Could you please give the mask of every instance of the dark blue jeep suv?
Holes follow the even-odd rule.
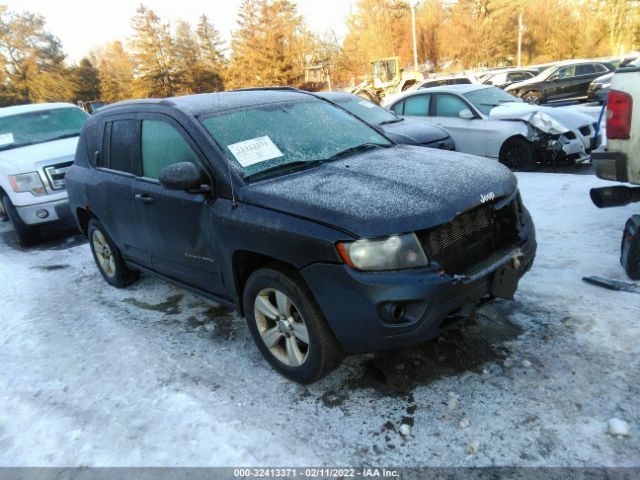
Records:
[[[496,297],[513,298],[520,277],[532,266],[536,248],[534,225],[522,202],[514,175],[497,161],[446,151],[396,145],[374,128],[328,100],[295,89],[256,89],[155,100],[128,101],[103,108],[88,120],[80,138],[74,164],[66,175],[72,212],[89,241],[97,266],[107,282],[120,288],[134,281],[142,269],[236,309],[244,315],[258,348],[277,371],[298,382],[313,382],[332,370],[345,354],[393,348],[426,341],[473,311],[479,305]]]

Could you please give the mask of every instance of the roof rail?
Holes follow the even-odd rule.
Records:
[[[252,87],[236,89],[232,90],[233,91],[255,91],[274,90],[295,91],[299,92],[303,92],[303,90],[301,90],[295,87],[285,86],[273,86],[269,87]]]

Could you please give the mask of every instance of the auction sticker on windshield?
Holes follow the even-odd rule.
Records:
[[[14,143],[14,137],[12,133],[7,133],[3,134],[0,134],[0,146],[8,145],[9,144]]]
[[[283,154],[279,149],[272,141],[269,136],[264,136],[228,145],[228,148],[243,167],[247,167],[259,163],[283,156]]]

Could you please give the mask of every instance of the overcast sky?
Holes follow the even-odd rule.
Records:
[[[28,10],[42,14],[46,18],[48,30],[60,38],[69,61],[77,61],[93,47],[109,41],[119,39],[123,40],[131,34],[130,20],[140,2],[128,0],[84,0],[4,0],[11,11]],[[231,31],[235,29],[238,7],[242,0],[207,1],[189,0],[147,0],[142,2],[162,17],[172,21],[183,19],[194,24],[202,13],[206,14],[225,39],[230,41]],[[346,34],[345,20],[351,8],[352,0],[297,0],[298,10],[304,17],[310,29],[320,34],[333,29],[339,38]]]

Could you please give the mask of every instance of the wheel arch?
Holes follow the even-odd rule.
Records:
[[[247,250],[238,250],[234,252],[232,259],[232,266],[233,282],[238,299],[239,314],[244,316],[244,308],[242,298],[246,283],[252,273],[261,268],[270,267],[280,270],[287,274],[297,277],[296,279],[304,283],[307,289],[309,287],[304,280],[295,266],[283,260],[267,255]]]

